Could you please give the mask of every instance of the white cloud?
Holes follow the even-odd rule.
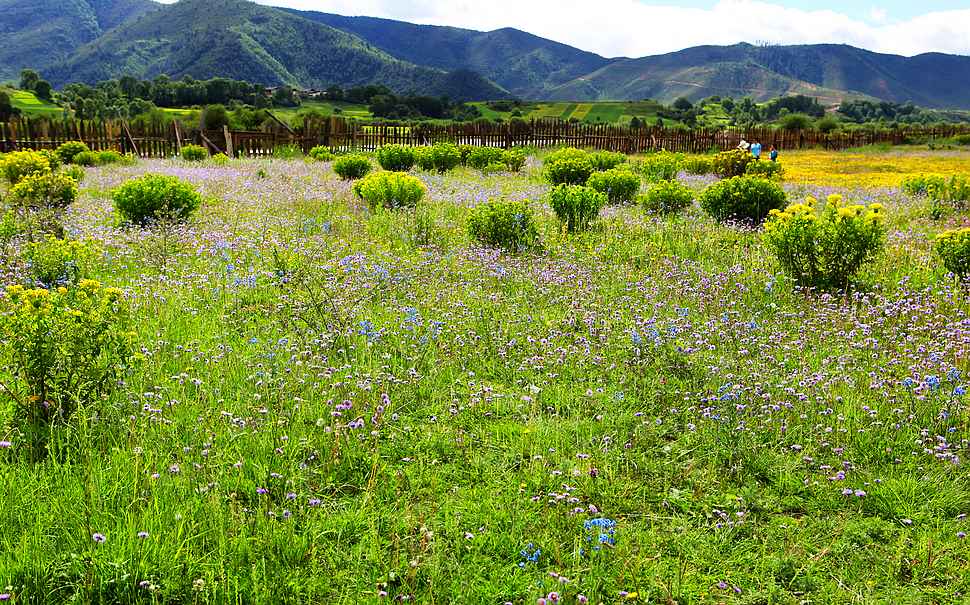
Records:
[[[483,30],[513,27],[607,56],[640,56],[663,53],[703,44],[732,44],[743,41],[785,44],[844,43],[876,51],[909,55],[932,51],[970,55],[970,9],[932,12],[904,21],[888,23],[874,18],[874,25],[831,10],[801,10],[757,0],[721,0],[713,8],[703,9],[645,4],[637,0],[395,0],[258,0],[262,4],[283,5],[298,9],[389,18],[427,24],[447,25]]]

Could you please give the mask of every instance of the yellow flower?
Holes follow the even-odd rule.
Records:
[[[92,293],[98,291],[101,287],[101,283],[95,280],[88,279],[80,280],[79,287],[80,289]]]
[[[827,203],[834,207],[839,207],[843,200],[842,196],[838,194],[830,194],[827,198]]]

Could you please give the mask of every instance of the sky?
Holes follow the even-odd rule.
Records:
[[[910,56],[930,51],[970,55],[970,0],[533,0],[256,0],[263,4],[342,14],[381,17],[426,24],[447,25],[482,30],[512,27],[609,57],[625,56],[634,57],[664,53],[702,44],[732,44],[744,41],[756,44],[844,43],[876,51]]]

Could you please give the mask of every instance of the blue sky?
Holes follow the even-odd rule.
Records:
[[[739,42],[786,44],[843,43],[880,52],[907,55],[935,52],[970,55],[970,0],[884,0],[877,2],[850,0],[256,0],[260,3],[349,15],[375,16],[421,23],[485,30],[513,27],[609,57],[634,57],[664,53],[702,44],[733,44]]]

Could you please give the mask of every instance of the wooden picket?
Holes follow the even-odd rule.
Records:
[[[387,144],[418,146],[443,142],[504,148],[519,147],[545,148],[566,145],[634,154],[662,150],[697,153],[734,148],[741,139],[785,150],[816,148],[839,150],[875,144],[900,144],[913,139],[939,139],[970,133],[970,125],[952,125],[944,127],[911,127],[892,130],[825,133],[816,130],[784,131],[767,128],[688,129],[656,127],[632,128],[609,124],[587,124],[548,120],[514,121],[505,123],[399,124],[365,123],[334,116],[326,118],[309,118],[301,128],[293,129],[280,122],[258,131],[216,131],[186,130],[176,123],[136,125],[122,121],[54,120],[42,118],[23,118],[0,124],[0,153],[28,149],[52,149],[67,141],[81,140],[94,150],[112,149],[146,158],[163,158],[177,155],[183,144],[202,144],[212,153],[226,152],[230,141],[234,155],[248,157],[270,157],[279,146],[296,146],[305,153],[315,146],[323,146],[337,152],[370,151]]]

